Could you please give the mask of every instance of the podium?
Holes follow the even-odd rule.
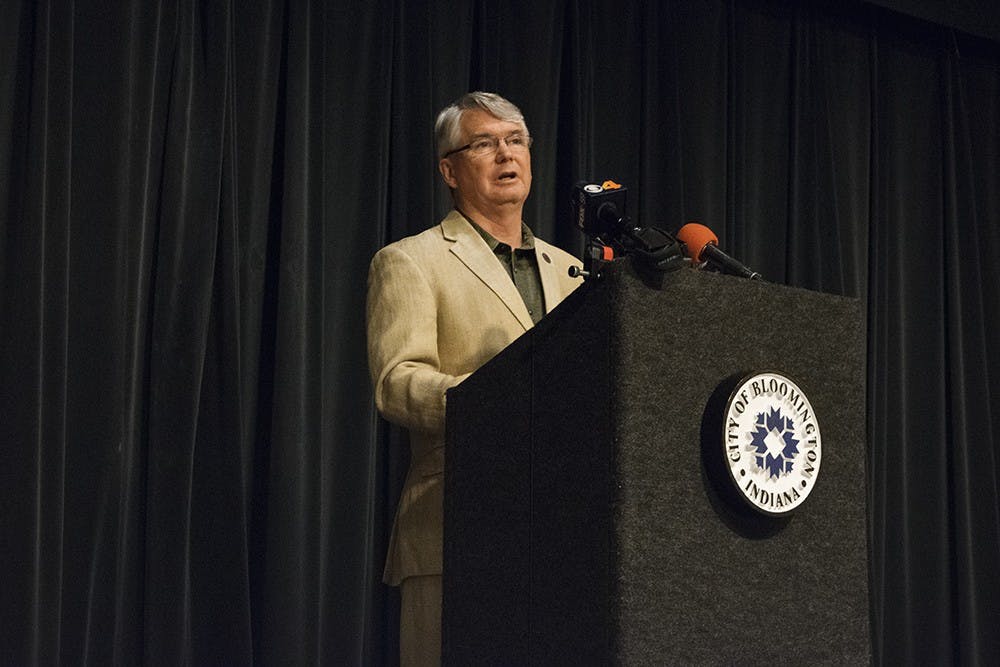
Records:
[[[866,509],[865,346],[862,309],[857,300],[692,270],[663,274],[653,284],[636,274],[628,260],[615,262],[601,279],[586,283],[530,331],[447,394],[442,659],[448,665],[735,664],[867,664],[870,660]],[[728,378],[763,369],[788,375],[807,394],[822,432],[822,465],[811,493],[790,517],[776,518],[742,508],[730,498],[711,461],[712,405]]]

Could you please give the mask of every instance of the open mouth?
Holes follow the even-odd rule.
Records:
[[[505,171],[507,172],[502,172],[498,178],[499,181],[503,182],[512,180],[517,178],[517,174],[512,171]]]

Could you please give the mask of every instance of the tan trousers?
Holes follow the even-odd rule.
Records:
[[[441,643],[441,616],[442,582],[441,575],[407,577],[400,584],[401,601],[400,624],[400,667],[428,667],[440,665]]]

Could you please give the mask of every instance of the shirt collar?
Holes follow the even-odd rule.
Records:
[[[463,216],[484,240],[493,252],[496,252],[498,246],[502,245],[506,248],[508,248],[507,244],[503,244],[468,217],[463,214]],[[522,220],[521,227],[522,240],[520,249],[529,249],[533,250],[535,246],[534,241],[534,235],[528,226]]]

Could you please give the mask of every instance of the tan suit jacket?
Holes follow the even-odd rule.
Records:
[[[410,575],[441,574],[445,393],[486,362],[532,326],[532,319],[510,276],[481,236],[461,214],[453,210],[438,226],[384,247],[374,256],[369,270],[367,311],[368,357],[377,407],[385,418],[410,430],[411,462],[397,511],[384,574],[385,582],[396,585]],[[535,249],[547,313],[580,284],[579,278],[569,278],[568,267],[581,263],[569,254],[536,238]]]

